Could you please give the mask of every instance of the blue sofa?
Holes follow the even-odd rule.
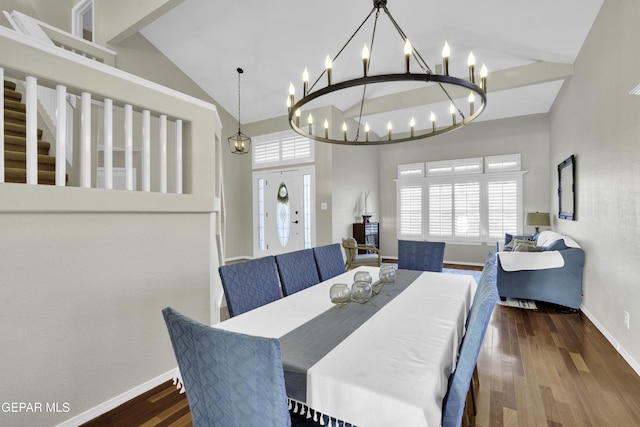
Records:
[[[546,302],[568,307],[575,310],[579,309],[582,299],[582,275],[585,258],[583,249],[572,239],[559,233],[551,231],[542,231],[531,244],[531,253],[525,249],[514,252],[498,252],[497,257],[497,287],[501,298],[509,298],[528,299]]]

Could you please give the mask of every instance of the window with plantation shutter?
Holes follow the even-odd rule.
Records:
[[[289,138],[283,139],[281,143],[282,151],[281,159],[284,161],[288,161],[300,159],[308,159],[311,154],[311,143],[310,139],[303,137],[293,137]]]
[[[421,183],[416,184],[400,184],[399,195],[399,210],[398,214],[399,222],[399,237],[421,237],[423,233],[422,229],[423,225],[423,209],[422,194],[423,188]]]
[[[516,179],[507,180],[489,181],[487,184],[488,225],[489,238],[499,239],[503,237],[505,233],[518,233],[518,220],[519,216],[518,199],[518,183]]]
[[[453,160],[402,165],[398,165],[398,238],[408,238],[472,243],[487,242],[494,242],[503,238],[505,233],[519,233],[522,229],[522,179],[523,173],[520,169],[520,154]]]
[[[253,138],[253,146],[252,150],[253,164],[254,169],[312,162],[314,161],[314,148],[313,141],[307,138],[299,136],[292,136],[293,131],[286,131],[273,134],[260,136]]]
[[[454,221],[455,237],[464,239],[475,240],[480,239],[481,235],[480,222],[480,182],[464,182],[454,184],[454,213],[455,223]]]
[[[253,153],[255,165],[262,165],[274,163],[280,161],[280,141],[266,141],[262,143],[254,143]]]
[[[428,214],[429,212],[428,227],[428,233],[430,236],[443,237],[448,237],[453,235],[453,188],[452,184],[435,184],[429,185]]]

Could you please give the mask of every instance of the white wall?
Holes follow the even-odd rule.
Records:
[[[209,321],[209,214],[138,214],[0,213],[0,285],[2,292],[0,299],[0,384],[0,402],[68,402],[70,413],[0,413],[0,424],[17,426],[53,425],[79,414],[173,369],[176,364],[160,310],[169,305],[204,322]]]
[[[380,222],[380,212],[378,200],[379,190],[379,147],[371,146],[356,147],[352,146],[343,146],[335,145],[333,149],[333,243],[341,243],[342,238],[352,236],[352,223],[357,222],[362,222],[362,196],[364,192],[369,191],[369,203],[372,213],[371,222]]]
[[[637,54],[637,42],[640,37],[640,3],[635,1],[606,0],[575,64],[575,74],[564,87],[551,112],[550,128],[551,148],[550,164],[551,182],[550,191],[553,210],[557,211],[557,197],[553,196],[557,186],[556,165],[572,154],[576,154],[577,221],[555,220],[555,228],[575,238],[585,249],[586,260],[583,288],[584,296],[583,307],[600,326],[609,338],[621,346],[621,352],[630,360],[635,360],[636,371],[640,372],[640,343],[638,339],[640,327],[640,286],[636,283],[640,273],[638,242],[640,235],[640,170],[637,165],[640,154],[640,97],[627,94],[640,82],[640,59]],[[624,309],[630,313],[631,330],[624,328]]]
[[[521,154],[522,170],[527,171],[524,177],[524,212],[536,211],[545,212],[549,210],[549,173],[548,160],[549,152],[548,119],[547,115],[534,115],[522,117],[484,122],[475,122],[457,131],[430,139],[415,142],[387,145],[380,147],[380,195],[381,247],[383,256],[397,257],[396,208],[396,184],[393,180],[397,178],[397,165],[400,164],[517,153]],[[489,251],[495,249],[495,242],[490,245],[473,245],[447,244],[445,252],[445,261],[456,263],[483,263]],[[533,232],[533,228],[525,227],[525,231]]]

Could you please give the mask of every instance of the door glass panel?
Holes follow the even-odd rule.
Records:
[[[262,178],[258,180],[258,189],[257,193],[258,203],[258,248],[261,250],[265,250],[265,211],[264,194],[264,190],[265,180]]]
[[[303,176],[303,205],[304,231],[304,248],[307,249],[311,248],[311,177],[308,173]]]
[[[277,199],[277,227],[279,240],[282,247],[286,247],[289,239],[290,225],[290,211],[288,189],[283,181],[278,188]]]

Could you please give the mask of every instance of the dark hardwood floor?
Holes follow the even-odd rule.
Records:
[[[536,311],[496,305],[478,360],[480,384],[476,422],[477,427],[500,426],[597,426],[640,426],[640,378],[618,354],[605,338],[585,316],[578,312],[564,311],[555,306],[539,304]],[[86,426],[186,426],[191,424],[186,395],[178,393],[169,382],[84,425]]]

